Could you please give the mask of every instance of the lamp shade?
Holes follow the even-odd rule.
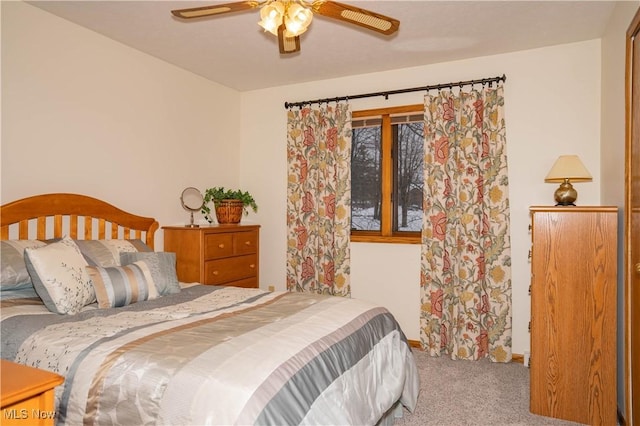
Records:
[[[545,182],[563,182],[568,179],[572,182],[588,182],[592,181],[592,176],[581,161],[577,155],[560,155],[545,178]]]

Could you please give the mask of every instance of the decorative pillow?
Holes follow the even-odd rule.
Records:
[[[174,294],[180,292],[180,288],[176,271],[176,254],[169,252],[131,252],[127,253],[121,253],[120,258],[122,266],[139,261],[145,261],[151,271],[157,290],[160,295]]]
[[[154,299],[158,297],[158,293],[154,282],[153,275],[145,261],[140,261],[124,266],[107,267],[91,266],[87,266],[86,269],[91,278],[92,283],[94,287],[99,307],[103,308],[120,307],[141,301]]]
[[[95,293],[88,274],[85,269],[87,263],[74,241],[66,236],[62,240],[39,248],[25,248],[25,263],[37,293],[50,311],[60,314],[76,314],[85,306],[96,301]]]
[[[5,240],[0,242],[0,288],[2,291],[9,290],[16,290],[32,288],[32,284],[24,259],[24,249],[42,247],[47,244],[38,240]]]
[[[138,239],[130,240],[114,239],[112,240],[74,240],[77,244],[89,265],[106,267],[115,266],[121,266],[120,257],[121,253],[130,252],[151,252],[152,250],[145,243]]]

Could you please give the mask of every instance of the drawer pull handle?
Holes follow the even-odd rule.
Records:
[[[245,241],[245,243],[243,243],[247,246],[250,246],[251,244],[251,242],[249,241]]]
[[[221,249],[223,249],[225,247],[224,243],[222,243],[217,246]]]
[[[254,269],[255,268],[255,264],[251,264],[249,265],[251,269]]]
[[[212,275],[216,276],[220,274],[219,273],[216,269],[216,271],[214,271],[213,270]]]

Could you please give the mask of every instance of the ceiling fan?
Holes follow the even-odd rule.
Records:
[[[398,30],[400,22],[393,18],[364,9],[333,1],[325,0],[270,0],[256,1],[248,0],[186,9],[172,10],[171,13],[178,18],[188,19],[214,16],[260,8],[261,21],[257,24],[278,37],[279,50],[282,55],[300,51],[300,41],[299,36],[307,30],[314,14],[320,15],[354,24],[386,35],[392,34]]]

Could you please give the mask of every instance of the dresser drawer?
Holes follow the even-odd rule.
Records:
[[[257,255],[254,254],[207,261],[205,264],[205,271],[204,284],[211,284],[215,285],[227,283],[228,282],[257,276]]]
[[[196,227],[171,226],[163,227],[164,233],[164,252],[176,252],[176,270],[179,281],[186,282],[259,288],[259,225],[241,225],[216,225]]]
[[[242,255],[245,254],[257,253],[258,249],[258,232],[256,229],[255,231],[245,232],[241,232],[234,234],[234,254]]]
[[[234,247],[233,240],[234,234],[228,233],[221,234],[205,234],[204,239],[204,259],[214,259],[228,257],[234,255]]]

